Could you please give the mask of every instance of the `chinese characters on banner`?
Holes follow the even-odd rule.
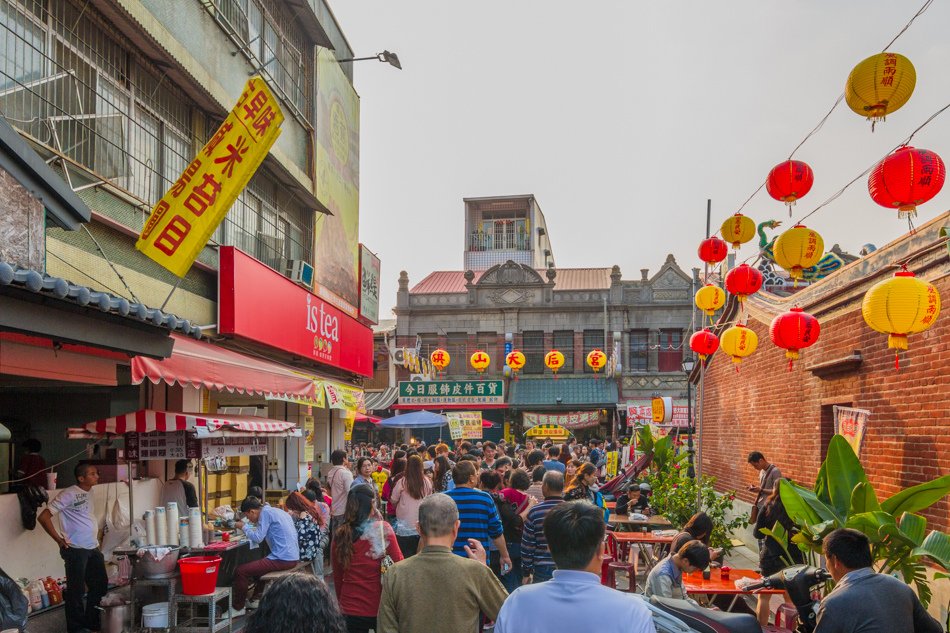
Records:
[[[450,436],[453,440],[463,440],[478,439],[482,438],[482,417],[480,412],[476,411],[468,411],[464,412],[446,412],[445,415],[449,422]]]
[[[201,440],[201,450],[203,458],[230,457],[248,455],[267,455],[267,438],[263,437],[219,437],[217,438],[205,438]]]
[[[201,456],[201,449],[199,441],[195,435],[184,431],[144,433],[131,432],[125,434],[125,457],[126,461],[195,459]]]
[[[380,259],[361,243],[360,248],[360,278],[359,311],[360,317],[366,321],[375,324],[379,322],[379,296],[381,264]]]
[[[304,433],[305,437],[304,454],[303,462],[310,463],[314,461],[314,443],[315,421],[313,415],[308,415],[304,417]]]
[[[526,412],[522,414],[524,427],[527,428],[539,425],[558,425],[568,429],[576,429],[587,428],[599,425],[600,421],[600,415],[599,411],[585,411],[583,412],[572,412],[564,414],[547,414]]]
[[[179,277],[183,277],[266,156],[279,134],[284,117],[279,105],[262,78],[255,76],[248,81],[239,100],[224,122],[179,178],[154,207],[136,244],[137,249]]]
[[[422,382],[400,381],[399,386],[399,404],[504,404],[504,388],[502,380],[446,380]]]
[[[835,433],[843,436],[849,443],[857,456],[860,458],[863,441],[870,411],[866,410],[847,407],[835,406],[833,408],[834,413]]]
[[[606,470],[608,479],[616,476],[617,474],[619,453],[616,451],[609,451],[606,456]]]
[[[627,404],[627,413],[628,425],[632,425],[638,422],[652,422],[653,418],[653,413],[652,400],[650,403],[630,401]],[[675,427],[681,427],[685,428],[689,425],[688,420],[688,405],[673,404],[672,409],[672,418],[669,424]]]
[[[344,428],[344,441],[348,442],[352,441],[352,435],[355,423],[356,410],[348,410],[343,412]]]
[[[323,385],[326,396],[326,404],[328,408],[354,412],[365,413],[365,395],[362,389],[337,383],[333,383],[326,381]]]

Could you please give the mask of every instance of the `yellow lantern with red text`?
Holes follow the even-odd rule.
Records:
[[[430,362],[440,373],[450,364],[451,356],[446,350],[440,348],[433,351],[430,355]]]
[[[796,281],[803,278],[803,270],[816,265],[821,259],[824,253],[824,245],[822,237],[815,231],[799,224],[784,232],[776,239],[773,249],[774,262],[787,271],[792,279]]]
[[[720,349],[725,353],[732,357],[734,363],[741,363],[742,359],[750,355],[756,350],[758,343],[758,337],[754,331],[740,324],[736,325],[725,330],[720,337]]]
[[[724,240],[731,243],[734,249],[739,249],[741,245],[752,240],[756,234],[756,224],[752,219],[740,213],[736,213],[721,224],[720,232]]]
[[[475,369],[477,373],[482,373],[490,366],[491,362],[490,356],[485,352],[481,350],[477,350],[470,356],[470,363],[473,369]]]
[[[602,351],[598,349],[594,349],[587,355],[586,360],[589,367],[596,373],[605,367],[607,360],[607,355]]]
[[[891,278],[876,284],[870,288],[863,299],[862,312],[865,322],[874,330],[888,335],[888,348],[895,350],[895,367],[899,369],[898,351],[908,349],[908,334],[923,332],[933,325],[940,313],[941,301],[939,293],[934,285],[916,278],[913,273],[904,268]]]
[[[724,305],[726,296],[724,291],[716,285],[708,284],[698,290],[695,295],[695,303],[698,308],[702,310],[710,317],[714,315],[716,311]]]
[[[552,350],[545,355],[544,360],[546,366],[555,374],[563,367],[565,360],[564,354],[557,350]]]
[[[506,356],[506,363],[513,373],[515,374],[523,368],[526,362],[526,359],[523,353],[515,349]]]

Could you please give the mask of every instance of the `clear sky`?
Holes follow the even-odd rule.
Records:
[[[782,161],[837,100],[853,65],[884,48],[922,4],[924,0],[674,1],[590,0],[571,2],[559,0],[331,0],[332,8],[357,55],[371,55],[386,49],[399,53],[404,70],[370,61],[357,64],[355,86],[361,97],[361,240],[382,257],[381,317],[394,305],[399,270],[407,270],[413,285],[433,270],[462,269],[463,197],[534,193],[545,214],[559,267],[620,266],[626,279],[639,278],[639,268],[656,271],[670,252],[684,269],[699,265],[695,250],[704,236],[706,199],[712,198],[713,231],[762,183],[771,167]],[[816,185],[794,208],[795,219],[807,213],[892,149],[933,113],[950,102],[950,1],[937,0],[890,49],[910,57],[917,70],[917,86],[911,101],[875,129],[842,103],[818,133],[795,156],[813,167]],[[856,255],[864,243],[883,245],[907,231],[907,223],[869,199],[864,177],[843,196],[805,222],[823,235],[827,248],[836,243]],[[916,135],[913,146],[931,149],[950,161],[950,109]],[[790,223],[786,207],[761,191],[744,211],[757,222],[772,218]],[[950,184],[934,200],[920,208],[919,224],[950,208]],[[748,244],[739,258],[754,253]]]

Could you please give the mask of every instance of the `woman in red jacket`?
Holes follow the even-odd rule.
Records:
[[[381,594],[381,566],[387,554],[394,563],[403,559],[393,529],[382,517],[377,507],[375,490],[370,485],[360,484],[349,489],[343,523],[338,527],[333,537],[332,552],[333,585],[342,612],[346,620],[348,633],[367,633],[371,629],[375,630]]]

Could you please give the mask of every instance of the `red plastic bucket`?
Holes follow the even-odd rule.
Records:
[[[219,568],[222,559],[218,556],[202,556],[198,557],[181,558],[178,562],[181,572],[182,590],[185,595],[202,595],[209,594],[215,591]]]

